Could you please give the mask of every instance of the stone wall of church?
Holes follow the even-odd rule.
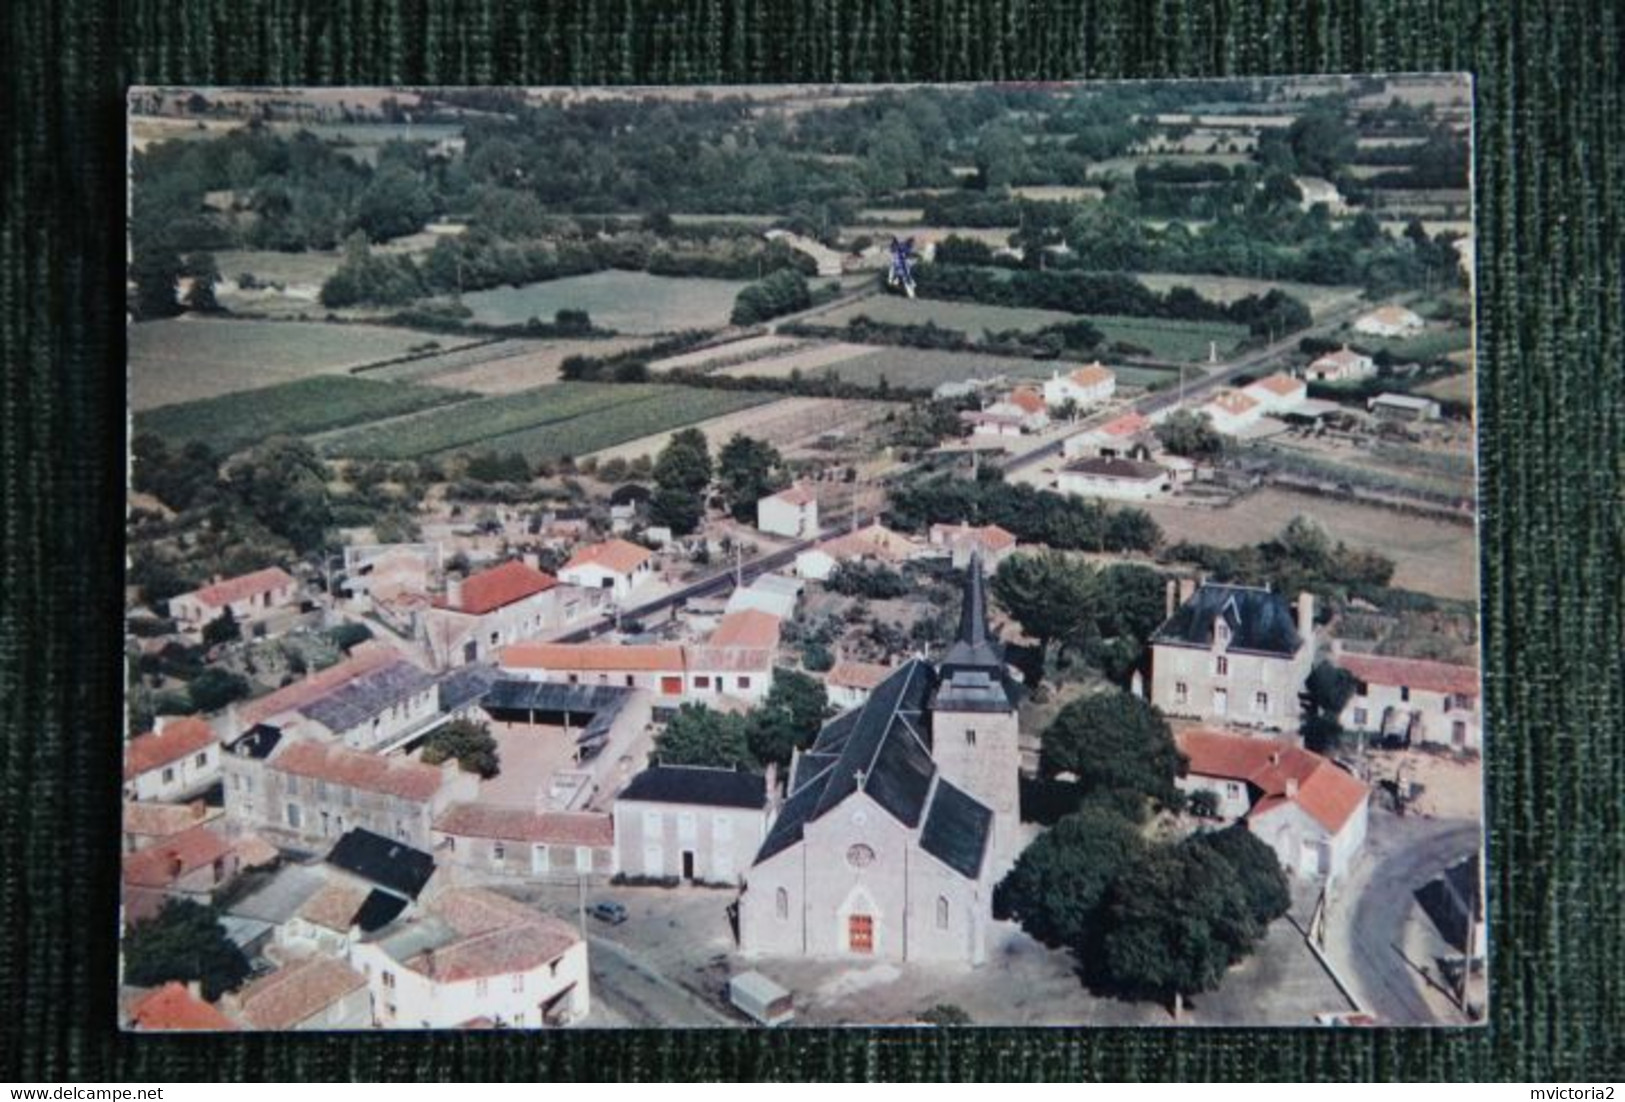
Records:
[[[992,864],[1000,874],[1013,864],[1019,844],[1020,764],[1018,721],[1015,713],[954,713],[938,711],[932,713],[932,754],[941,776],[994,811],[994,839],[989,851]]]

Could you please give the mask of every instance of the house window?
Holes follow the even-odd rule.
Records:
[[[936,925],[939,930],[946,930],[949,926],[950,911],[948,899],[944,896],[939,896],[936,901]]]
[[[287,823],[290,828],[297,829],[301,826],[301,813],[300,808],[297,804],[289,803],[286,807],[286,817]]]
[[[625,676],[625,685],[629,688],[635,687],[635,679],[633,675],[629,674]]]
[[[571,673],[567,675],[567,683],[571,685],[575,685],[579,684],[579,675],[575,673]]]
[[[162,772],[161,777],[163,783],[167,784],[172,782],[174,778],[174,771],[172,767],[165,767]]]
[[[501,863],[505,857],[505,847],[503,843],[498,841],[493,841],[491,849],[492,859],[494,863]]]
[[[513,1017],[513,1023],[516,1028],[523,1028],[525,1025],[525,1018],[526,1016],[524,1012],[518,1012]]]
[[[478,978],[476,981],[475,990],[476,996],[482,997],[488,994],[488,978]]]
[[[1240,797],[1242,793],[1241,785],[1236,782],[1226,782],[1226,795],[1232,798]]]
[[[1267,692],[1259,692],[1255,693],[1254,706],[1255,711],[1259,713],[1267,713],[1269,709],[1269,698]]]
[[[207,764],[207,752],[199,752],[194,759],[194,764],[201,768]]]
[[[1410,688],[1407,686],[1401,686],[1400,691],[1400,698],[1402,702],[1410,702]]]
[[[381,978],[383,987],[387,989],[393,989],[395,986],[395,978],[392,972],[388,971],[382,971]]]
[[[776,917],[782,920],[788,918],[788,894],[787,890],[781,887],[776,890],[775,897],[775,909]]]
[[[590,873],[593,869],[593,855],[591,847],[579,846],[575,848],[575,862],[576,870],[581,873]]]
[[[286,790],[289,795],[297,795],[299,792],[298,776],[288,775],[286,782]]]
[[[695,685],[696,689],[710,689],[710,680],[709,676],[700,675],[695,677]]]
[[[522,973],[513,975],[511,988],[514,993],[523,993],[525,986],[525,977]]]
[[[1368,722],[1368,714],[1367,709],[1358,707],[1353,710],[1352,717],[1353,725],[1357,728],[1364,728]]]
[[[557,977],[560,961],[557,959],[549,963],[549,974],[550,978]]]
[[[965,743],[970,746],[976,746],[977,733],[975,729],[967,728],[964,733],[965,739]]]
[[[1467,724],[1461,720],[1457,720],[1452,723],[1452,743],[1458,746],[1465,746],[1467,739]]]
[[[1228,675],[1228,658],[1225,656],[1216,656],[1215,661],[1215,674],[1219,676],[1224,676]]]
[[[740,689],[749,689],[751,685],[751,678],[747,676],[742,676],[738,678],[738,685]]]

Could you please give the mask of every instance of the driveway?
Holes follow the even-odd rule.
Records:
[[[1482,825],[1474,820],[1401,817],[1373,807],[1365,853],[1327,907],[1325,952],[1356,993],[1363,1007],[1392,1025],[1459,1024],[1459,1019],[1441,1016],[1438,999],[1423,995],[1427,984],[1403,952],[1408,924],[1423,920],[1414,893],[1449,867],[1474,853],[1482,840]]]

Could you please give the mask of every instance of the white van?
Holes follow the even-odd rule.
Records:
[[[768,1026],[784,1025],[794,1020],[795,1014],[792,994],[757,971],[749,971],[732,977],[729,982],[729,1000],[732,1005],[760,1024]]]

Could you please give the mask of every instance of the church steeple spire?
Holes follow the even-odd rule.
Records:
[[[948,674],[955,670],[982,670],[995,674],[1003,669],[1002,648],[988,627],[985,582],[981,556],[978,551],[973,553],[967,566],[962,599],[958,634],[943,662],[942,673]]]

